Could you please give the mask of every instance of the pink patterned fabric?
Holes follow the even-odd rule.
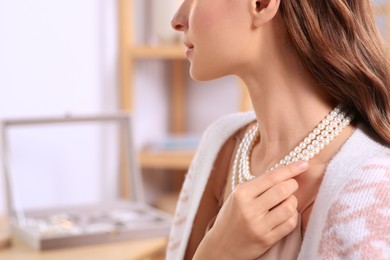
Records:
[[[319,248],[319,255],[325,259],[343,258],[368,259],[389,259],[388,253],[390,241],[390,157],[387,153],[384,157],[384,162],[372,162],[366,163],[360,170],[362,175],[349,180],[338,197],[329,210],[327,218]],[[354,233],[353,237],[349,233]]]

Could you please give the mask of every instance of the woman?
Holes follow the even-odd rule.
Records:
[[[255,112],[228,116],[216,122],[206,131],[182,189],[167,252],[167,259],[390,259],[390,114],[389,69],[378,32],[374,24],[370,0],[335,0],[323,1],[301,0],[185,0],[172,21],[173,28],[183,32],[192,77],[197,80],[209,80],[232,74],[241,78],[246,83]]]

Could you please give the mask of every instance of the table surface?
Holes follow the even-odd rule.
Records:
[[[13,239],[11,247],[5,248],[0,248],[0,259],[15,260],[55,260],[81,259],[94,260],[120,260],[124,259],[128,260],[155,259],[163,259],[163,254],[165,250],[167,239],[165,238],[154,238],[156,239],[138,240],[134,240],[121,242],[75,247],[49,250],[45,251],[37,251],[20,241]],[[7,231],[8,227],[6,219],[4,217],[0,217],[0,234],[4,235]]]

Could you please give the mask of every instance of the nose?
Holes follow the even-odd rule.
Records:
[[[172,20],[171,23],[172,28],[177,31],[186,31],[188,28],[188,17],[190,2],[189,0],[184,0],[184,1],[177,11]]]

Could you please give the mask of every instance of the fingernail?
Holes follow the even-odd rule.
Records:
[[[299,163],[298,161],[297,168],[301,171],[303,171],[307,169],[309,165],[307,161],[300,161]]]

